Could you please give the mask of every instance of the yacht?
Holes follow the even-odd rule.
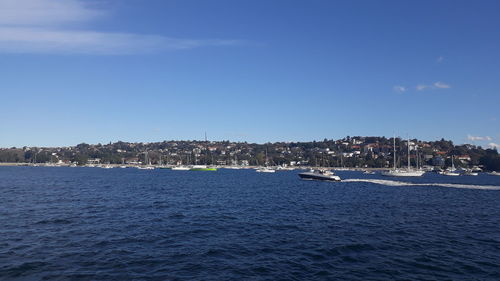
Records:
[[[266,162],[265,160],[265,165],[264,167],[260,167],[256,169],[256,172],[263,173],[272,173],[276,172],[276,170],[271,168],[267,166],[268,164],[267,148],[265,154]]]
[[[408,141],[408,165],[407,169],[397,169],[396,166],[396,153],[395,136],[393,139],[394,155],[393,159],[394,163],[393,164],[393,169],[391,170],[381,172],[381,175],[385,176],[400,177],[417,177],[422,176],[425,172],[425,171],[418,169],[411,169],[410,162],[410,155],[409,138]]]
[[[451,163],[452,161],[452,166],[451,168],[446,170],[442,172],[440,172],[441,175],[450,176],[460,176],[460,173],[455,169],[454,162],[454,158],[452,154]]]
[[[391,170],[385,171],[381,173],[384,176],[405,177],[417,177],[422,176],[425,172],[426,171],[415,170],[395,169]]]
[[[319,169],[321,170],[311,170],[307,172],[299,173],[299,177],[302,179],[308,180],[312,180],[333,181],[341,181],[341,178],[333,173],[332,171],[323,169]]]
[[[144,170],[154,170],[155,168],[156,167],[152,166],[151,161],[148,154],[148,151],[146,151],[145,154],[145,163],[147,163],[147,165],[143,166],[137,166],[137,169]]]

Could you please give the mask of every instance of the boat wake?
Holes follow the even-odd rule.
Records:
[[[370,179],[343,179],[342,182],[364,182],[377,184],[389,186],[437,186],[453,188],[470,189],[494,190],[500,190],[500,186],[488,185],[477,185],[463,184],[441,183],[416,183],[397,181],[390,180]]]

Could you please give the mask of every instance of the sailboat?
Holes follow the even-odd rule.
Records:
[[[256,172],[263,173],[275,173],[276,171],[276,170],[271,168],[266,165],[268,165],[268,161],[267,150],[266,148],[266,159],[265,166],[263,167],[258,167],[260,168],[256,169]]]
[[[455,168],[454,163],[454,156],[452,155],[451,159],[452,165],[451,169],[446,170],[440,173],[441,175],[452,176],[460,176],[460,175]]]
[[[145,154],[145,162],[148,164],[144,166],[138,166],[137,169],[144,170],[154,170],[155,168],[155,167],[151,165],[151,163],[148,153],[148,151],[146,151]]]
[[[410,160],[410,153],[409,138],[407,143],[408,149],[408,166],[406,170],[404,169],[397,169],[396,164],[396,151],[395,136],[393,139],[393,145],[394,153],[393,162],[394,160],[393,169],[391,170],[385,171],[381,173],[383,176],[404,177],[417,177],[422,176],[425,172],[426,171],[411,169]]]
[[[202,165],[198,165],[197,162],[196,153],[195,155],[195,165],[193,165],[190,169],[190,171],[217,171],[217,168],[213,166]],[[208,147],[208,142],[206,132],[205,133],[205,142],[206,146],[205,149],[208,155],[209,150]],[[207,163],[206,156],[205,158],[205,163]],[[212,165],[213,163],[213,157],[212,159]]]
[[[182,158],[180,158],[180,165],[175,166],[171,168],[171,170],[176,171],[187,171],[191,169],[191,167],[187,166],[183,166],[182,163]],[[189,161],[188,156],[186,154],[186,162],[188,165]]]

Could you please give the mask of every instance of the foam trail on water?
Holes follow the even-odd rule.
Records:
[[[500,190],[500,186],[486,185],[477,185],[463,184],[441,183],[416,183],[397,181],[390,180],[370,179],[346,179],[341,182],[364,182],[377,184],[389,186],[438,186],[454,188],[472,189],[495,190]]]

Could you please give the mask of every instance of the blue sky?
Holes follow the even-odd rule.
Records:
[[[472,143],[484,146],[494,146],[500,143],[500,28],[500,1],[400,1],[184,0],[1,0],[0,5],[0,147],[21,146],[55,146],[116,141],[158,141],[174,139],[203,139],[206,131],[209,139],[256,142],[279,141],[306,141],[357,135],[372,136],[410,136],[425,140],[450,139],[457,143]]]

